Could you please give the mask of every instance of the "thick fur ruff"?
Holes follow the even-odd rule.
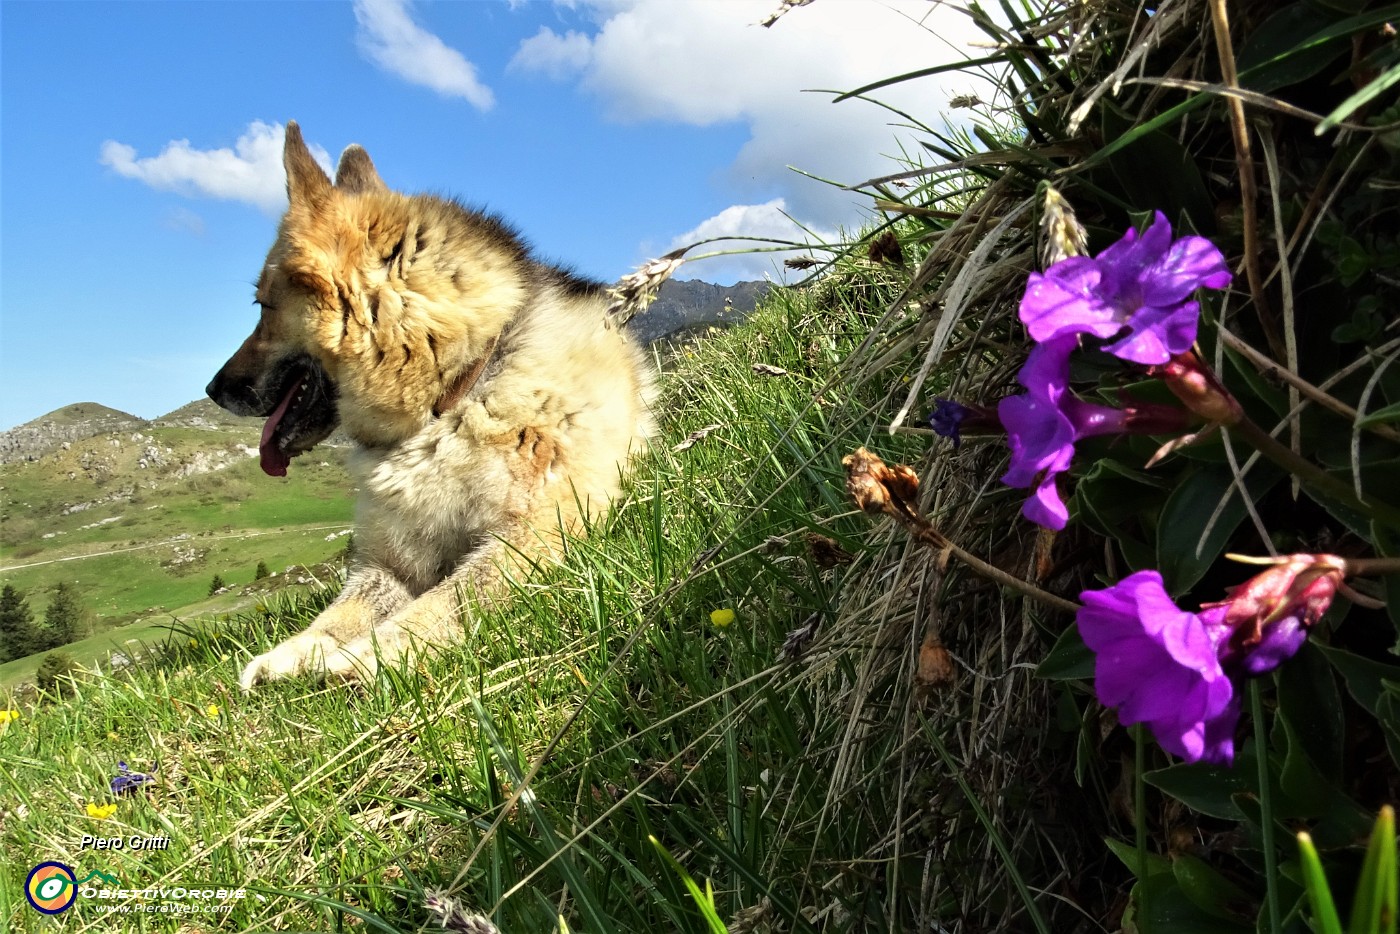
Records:
[[[309,627],[248,664],[242,686],[310,671],[362,679],[414,647],[428,649],[461,641],[474,603],[500,589],[502,576],[558,552],[563,536],[602,514],[618,491],[625,462],[651,435],[652,374],[643,354],[618,332],[604,327],[604,288],[533,259],[516,235],[497,219],[439,198],[388,191],[362,148],[346,149],[333,184],[313,160],[295,123],[288,123],[285,150],[289,206],[256,286],[261,318],[255,330],[209,384],[209,397],[236,414],[268,416],[262,444],[263,469],[275,476],[338,426],[357,443],[349,463],[359,491],[352,562],[342,594]]]

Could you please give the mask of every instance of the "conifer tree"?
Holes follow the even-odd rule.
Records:
[[[67,645],[77,640],[81,634],[82,612],[76,589],[66,582],[60,582],[54,589],[52,599],[45,612],[43,625],[41,629],[41,645],[35,650],[42,651]]]
[[[0,662],[27,656],[37,650],[35,625],[32,611],[25,596],[10,585],[5,585],[0,591]]]

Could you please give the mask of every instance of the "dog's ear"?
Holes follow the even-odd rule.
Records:
[[[378,174],[367,152],[357,144],[352,144],[345,149],[341,156],[335,179],[335,189],[350,193],[361,193],[374,190],[384,190],[386,186]]]
[[[316,206],[325,201],[333,191],[330,180],[316,162],[305,143],[298,125],[295,121],[288,121],[285,131],[284,158],[289,203],[293,206],[303,205]]]

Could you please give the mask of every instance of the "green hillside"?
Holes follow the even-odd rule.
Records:
[[[104,433],[63,444],[39,458],[0,465],[0,581],[26,594],[36,617],[42,617],[52,587],[61,581],[77,586],[96,641],[115,628],[181,617],[203,608],[215,573],[233,590],[214,605],[225,610],[249,604],[256,597],[246,590],[260,561],[283,582],[286,568],[318,566],[344,551],[354,495],[344,467],[345,447],[325,446],[297,461],[286,480],[266,477],[257,466],[257,420],[218,423],[204,419],[206,427],[189,427],[190,416],[203,420],[203,406],[189,406],[147,427]],[[30,664],[0,665],[0,684],[13,679],[14,671],[34,667]]]

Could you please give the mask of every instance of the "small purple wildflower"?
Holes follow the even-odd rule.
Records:
[[[1034,340],[1042,342],[1068,334],[1087,333],[1110,342],[1103,349],[1129,362],[1158,366],[1190,348],[1196,339],[1200,305],[1189,297],[1198,287],[1225,288],[1232,278],[1222,254],[1209,240],[1194,235],[1173,240],[1170,223],[1160,211],[1142,236],[1130,229],[1124,237],[1095,257],[1072,256],[1049,267],[1044,274],[1031,273],[1020,307],[1020,317]]]
[[[1145,723],[1164,749],[1190,762],[1231,763],[1234,752],[1233,737],[1241,706],[1233,684],[1217,656],[1228,631],[1223,606],[1194,614],[1179,609],[1165,592],[1161,575],[1154,570],[1136,572],[1108,589],[1082,592],[1077,624],[1085,643],[1096,653],[1095,691],[1102,704],[1118,708],[1119,721],[1124,724]]]
[[[951,439],[955,450],[961,445],[960,426],[969,413],[969,408],[954,401],[937,397],[934,410],[929,417],[929,423],[936,434]]]
[[[126,762],[120,760],[118,764],[119,774],[110,781],[111,792],[115,796],[134,792],[137,787],[156,780],[154,774],[141,773],[132,771]]]
[[[998,404],[998,415],[1008,434],[1011,453],[1009,469],[1001,479],[1007,486],[1036,489],[1023,507],[1023,515],[1031,521],[1054,530],[1063,529],[1069,515],[1056,486],[1056,475],[1070,467],[1076,441],[1094,435],[1120,433],[1129,429],[1129,412],[1083,402],[1068,391],[1069,357],[1078,344],[1077,335],[1069,334],[1040,343],[1032,350],[1017,379],[1029,393],[1004,399]]]

